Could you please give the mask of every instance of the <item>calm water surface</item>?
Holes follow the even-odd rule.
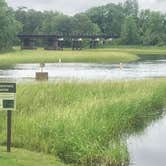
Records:
[[[48,72],[49,76],[49,80],[84,80],[82,81],[91,80],[103,81],[108,80],[118,80],[139,79],[161,77],[166,77],[166,59],[162,59],[160,60],[148,60],[140,61],[133,63],[124,63],[122,69],[120,69],[120,65],[118,64],[110,64],[76,63],[50,63],[45,65],[44,71]],[[18,82],[21,81],[35,81],[35,73],[39,71],[40,71],[40,69],[39,64],[17,64],[13,69],[1,70],[0,71],[0,80],[10,80]]]
[[[130,137],[128,141],[128,147],[130,155],[131,162],[130,166],[166,166],[166,116],[164,116],[164,117],[151,125],[145,130],[143,134],[135,136]]]

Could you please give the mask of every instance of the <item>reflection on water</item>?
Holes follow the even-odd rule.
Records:
[[[128,139],[128,147],[130,155],[131,161],[131,166],[133,165],[136,166],[165,166],[166,164],[166,120],[166,116],[162,118],[162,119],[148,127],[144,132],[145,133],[139,136],[134,136]]]
[[[166,60],[162,59],[163,60],[150,60],[140,61],[133,63],[129,63],[123,64],[123,69],[120,69],[120,65],[118,64],[103,64],[81,63],[54,63],[46,64],[44,71],[48,72],[49,74],[49,80],[114,80],[135,79],[142,79],[152,77],[165,77],[166,75]],[[0,80],[4,80],[21,81],[34,81],[35,79],[35,72],[40,71],[40,69],[39,64],[17,64],[14,69],[4,70],[0,70]]]

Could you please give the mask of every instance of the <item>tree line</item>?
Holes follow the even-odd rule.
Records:
[[[157,45],[159,46],[166,45],[166,13],[157,12],[149,10],[139,10],[139,6],[137,0],[127,0],[123,3],[116,4],[112,3],[102,6],[98,7],[94,7],[82,13],[75,14],[74,16],[69,16],[59,12],[47,11],[43,11],[43,12],[25,8],[26,7],[21,7],[16,10],[9,8],[4,0],[0,0],[0,49],[6,49],[12,46],[12,45],[16,40],[16,34],[20,33],[25,34],[45,34],[66,33],[74,33],[97,34],[101,34],[114,35],[118,37],[116,40],[112,41],[112,44],[121,45]]]

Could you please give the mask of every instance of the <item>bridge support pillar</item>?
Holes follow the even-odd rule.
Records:
[[[57,50],[58,48],[58,40],[55,38],[48,38],[47,41],[46,45],[45,50]]]
[[[72,50],[82,50],[82,39],[81,38],[79,39],[73,39],[72,42]]]
[[[30,49],[31,50],[36,49],[35,44],[35,39],[31,38],[23,38],[21,41],[21,49]]]
[[[99,38],[95,39],[91,39],[90,42],[90,48],[93,49],[98,47],[99,45]]]
[[[59,38],[58,41],[58,48],[59,50],[63,50],[64,46],[64,39],[63,38]]]
[[[63,50],[64,41],[63,38],[58,39],[56,38],[51,38],[47,39],[47,47],[46,45],[45,50]]]

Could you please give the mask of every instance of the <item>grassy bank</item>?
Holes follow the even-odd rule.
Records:
[[[50,63],[54,63],[59,62],[59,58],[60,60],[61,58],[62,62],[85,62],[90,63],[88,62],[105,63],[110,63],[123,62],[134,61],[138,57],[130,53],[117,52],[119,53],[112,51],[102,51],[93,50],[73,51],[69,50],[61,51],[47,51],[42,49],[34,50],[22,50],[16,49],[11,52],[0,54],[0,66],[4,66],[13,65],[19,63],[37,63],[41,62]]]
[[[120,46],[122,47],[118,47],[106,48],[104,49],[105,53],[106,51],[110,52],[109,51],[117,52],[117,53],[121,51],[121,52],[133,54],[131,55],[157,55],[155,56],[162,55],[166,55],[166,47],[141,47],[143,46],[137,47],[136,46],[134,47],[129,46],[131,47],[122,46],[124,47]],[[102,49],[97,49],[97,50],[102,52],[104,50]]]
[[[76,62],[105,63],[111,63],[128,62],[137,60],[139,57],[136,55],[141,54],[156,54],[154,55],[162,54],[166,54],[166,49],[164,48],[153,48],[143,47],[133,48],[123,47],[121,48],[110,48],[100,49],[88,50],[76,51],[72,51],[68,49],[64,51],[47,51],[42,49],[32,50],[21,50],[18,48],[16,48],[12,51],[0,54],[0,68],[5,67],[7,68],[18,63],[37,63],[41,62],[50,63],[48,62],[54,63],[59,61],[60,58],[63,62]]]
[[[110,166],[128,162],[128,152],[125,143],[127,136],[141,130],[150,122],[156,118],[162,113],[159,110],[165,106],[166,102],[166,79],[160,80],[152,80],[140,81],[120,82],[90,83],[45,83],[23,84],[18,85],[17,100],[17,111],[13,113],[13,146],[52,154],[59,157],[63,162],[68,163],[90,166],[95,166],[99,163],[105,163]],[[0,143],[5,145],[5,123],[6,113],[1,112],[0,121]]]
[[[46,154],[32,152],[25,150],[21,149],[17,149],[13,148],[12,149],[11,153],[7,153],[5,147],[0,147],[0,165],[3,166],[66,166],[63,164],[54,157],[49,155],[44,155]]]

